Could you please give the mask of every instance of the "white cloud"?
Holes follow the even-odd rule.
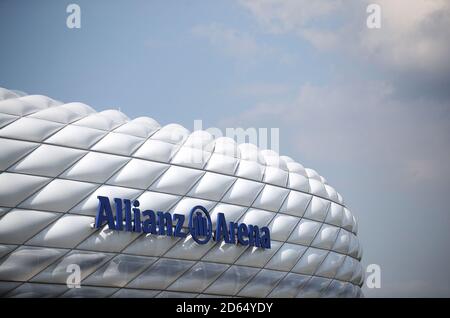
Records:
[[[450,176],[450,169],[447,164],[450,159],[450,120],[445,102],[440,102],[421,99],[411,102],[395,99],[393,87],[383,82],[364,82],[333,86],[316,86],[307,84],[300,88],[297,98],[287,103],[262,101],[253,108],[223,122],[224,126],[249,125],[267,127],[283,127],[280,131],[281,138],[288,140],[288,149],[309,161],[330,159],[330,163],[346,163],[353,162],[357,164],[364,162],[387,173],[391,170],[403,179],[404,184],[440,181],[445,182]]]
[[[448,71],[450,67],[448,60],[450,49],[450,2],[443,0],[372,0],[345,2],[341,1],[271,0],[252,1],[248,0],[238,1],[250,12],[268,33],[293,33],[306,40],[319,49],[332,49],[337,48],[354,51],[355,55],[365,56],[383,65],[400,69],[411,69],[424,72]],[[369,3],[376,3],[380,5],[382,10],[382,29],[367,29],[366,24],[367,13],[365,9]]]

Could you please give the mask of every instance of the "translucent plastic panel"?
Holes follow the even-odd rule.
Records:
[[[89,181],[99,183],[103,183],[128,161],[129,159],[124,157],[100,153],[90,152],[61,175],[62,177],[82,181]]]
[[[14,209],[0,219],[0,243],[10,243],[21,244],[34,235],[55,219],[59,214],[55,213],[27,210]]]
[[[82,216],[78,215],[65,215],[47,227],[31,239],[28,244],[32,245],[67,248],[73,248],[96,230],[91,226],[95,221],[93,217]]]
[[[330,205],[330,201],[320,198],[313,196],[311,201],[304,215],[306,219],[307,218],[319,221],[321,222],[324,221],[327,214],[328,209]]]
[[[143,143],[145,139],[129,135],[118,133],[111,132],[96,144],[92,148],[92,150],[121,155],[127,156],[132,154],[139,146],[139,145]]]
[[[328,251],[312,248],[308,248],[307,250],[300,259],[298,263],[293,267],[292,271],[296,273],[312,275],[314,273],[324,260],[328,253]]]
[[[191,235],[186,236],[188,237],[182,239],[169,251],[164,255],[172,258],[177,258],[193,260],[199,260],[214,246],[215,242],[212,240],[205,244],[201,245],[197,243],[192,239]]]
[[[310,192],[309,181],[308,183],[308,178],[300,174],[296,173],[289,173],[288,184],[289,188],[305,192]]]
[[[313,180],[315,179],[311,179],[309,180],[311,193],[313,194],[321,197],[328,198],[328,194],[323,183],[321,181]]]
[[[35,247],[22,246],[5,257],[0,260],[0,280],[25,281],[37,274],[66,252],[66,250],[49,248]]]
[[[209,159],[207,164],[205,168],[205,170],[207,170],[216,172],[231,175],[233,175],[237,165],[238,161],[239,160],[234,157],[217,153],[213,153],[211,157]]]
[[[328,195],[328,198],[333,201],[338,201],[338,198],[336,190],[334,188],[327,184],[324,184],[325,188]]]
[[[189,147],[182,146],[173,157],[171,161],[173,164],[200,169],[202,169],[211,155],[211,153],[203,150]]]
[[[346,208],[344,208],[344,212],[342,222],[342,228],[343,226],[346,230],[351,231],[353,230],[353,217],[350,211]]]
[[[34,282],[59,283],[66,284],[67,279],[70,274],[67,270],[70,264],[75,264],[80,266],[80,272],[82,280],[93,272],[103,264],[109,260],[114,255],[100,252],[92,252],[73,250],[60,259],[31,280]]]
[[[289,191],[287,189],[270,185],[265,185],[264,189],[261,192],[253,204],[253,207],[271,211],[277,212],[280,208]]]
[[[120,186],[137,188],[144,189],[148,188],[163,172],[169,168],[169,166],[165,164],[143,160],[137,159],[132,159],[108,181],[108,183]]]
[[[163,291],[161,293],[156,296],[156,298],[194,298],[199,294],[193,293],[177,292]]]
[[[215,140],[214,151],[215,153],[220,154],[226,155],[232,157],[239,158],[240,156],[240,151],[236,142],[233,138],[227,137],[219,137]]]
[[[43,140],[63,127],[62,124],[57,123],[43,120],[23,117],[0,129],[0,137],[6,137],[16,139],[20,139],[39,142]]]
[[[265,170],[264,177],[264,182],[280,186],[285,187],[287,182],[288,172],[279,168],[267,166]]]
[[[108,225],[105,225],[101,230],[88,238],[82,242],[79,246],[80,249],[109,252],[119,252],[127,246],[133,241],[138,238],[141,233],[121,231],[110,230]]]
[[[265,267],[269,269],[279,270],[286,271],[290,271],[292,268],[303,254],[307,248],[303,246],[294,244],[285,243],[277,252],[271,259]]]
[[[359,244],[358,240],[354,234],[350,234],[350,239],[349,250],[348,254],[351,256],[355,258],[358,256],[359,248]]]
[[[171,283],[183,273],[191,267],[194,263],[193,261],[189,261],[174,259],[167,259],[163,258],[160,259],[152,265],[129,284],[128,283],[128,287],[133,288],[163,289],[167,288]]]
[[[110,297],[115,298],[152,298],[156,296],[159,292],[160,291],[150,290],[146,290],[132,289],[124,288],[119,290]]]
[[[48,97],[40,95],[28,95],[23,97],[13,98],[7,99],[0,102],[0,112],[21,116],[27,115],[48,107],[53,106],[59,105],[60,103]]]
[[[229,188],[236,179],[236,178],[215,173],[207,172],[187,195],[210,200],[220,200],[224,194]]]
[[[91,107],[82,103],[74,102],[72,103],[64,104],[57,107],[53,107],[41,110],[34,113],[28,117],[35,118],[66,124],[70,123],[74,121],[82,118],[90,114],[95,112]]]
[[[103,132],[105,131],[85,127],[81,127],[72,125],[68,125],[50,137],[46,141],[47,143],[60,145],[84,149],[88,149],[107,133]]]
[[[150,189],[162,192],[184,195],[189,191],[198,179],[202,176],[204,172],[188,168],[173,166],[171,166],[152,186]]]
[[[180,291],[193,292],[201,292],[211,284],[222,273],[229,267],[227,265],[212,263],[200,262],[195,265],[168,287],[168,290]]]
[[[318,277],[313,276],[307,283],[300,291],[297,297],[308,298],[314,298],[321,297],[322,292],[324,292],[331,282],[331,280],[329,279]]]
[[[0,149],[3,149],[0,153],[0,170],[5,170],[35,148],[40,144],[29,142],[0,138]]]
[[[255,209],[250,209],[241,217],[240,222],[241,223],[256,225],[260,227],[267,226],[272,219],[274,218],[275,214],[276,213]]]
[[[106,110],[101,112],[92,114],[82,119],[75,122],[74,125],[99,129],[109,131],[127,122],[128,120],[127,116],[117,110],[113,110],[109,109],[111,110]]]
[[[30,208],[60,212],[67,212],[96,188],[99,186],[90,183],[61,179],[55,179],[33,195],[19,206],[25,208]]]
[[[327,256],[326,258],[315,273],[316,275],[330,278],[334,278],[339,268],[342,264],[344,260],[345,256],[341,254],[330,252]]]
[[[203,260],[207,261],[232,264],[249,246],[236,245],[232,244],[228,244],[224,242],[217,242],[213,248],[203,257]]]
[[[173,207],[181,198],[181,196],[155,192],[147,191],[138,197],[138,201],[140,202],[140,207],[144,209],[148,209],[156,211],[168,211],[170,207]]]
[[[120,126],[114,130],[116,132],[135,136],[137,137],[146,138],[152,134],[161,127],[160,126],[157,121],[149,117],[142,116],[144,117],[139,117],[132,120]]]
[[[237,222],[239,219],[244,213],[248,208],[246,207],[239,206],[228,204],[222,203],[218,203],[210,212],[211,220],[214,227],[216,224],[217,219],[217,215],[218,213],[222,213],[224,214],[227,221],[228,222]]]
[[[84,286],[81,288],[74,288],[69,290],[60,297],[65,298],[103,298],[111,296],[111,295],[117,291],[117,288],[96,287]]]
[[[354,269],[354,273],[350,281],[351,282],[356,285],[360,285],[363,283],[364,275],[363,269],[361,264],[359,262],[355,262],[355,265],[356,269]]]
[[[124,287],[128,282],[139,274],[143,270],[154,262],[156,258],[126,255],[118,255],[107,263],[83,281],[84,284],[93,285],[117,287]]]
[[[238,167],[236,171],[236,176],[237,176],[254,180],[259,181],[261,181],[263,176],[264,168],[261,164],[257,162],[240,159]]]
[[[237,265],[241,265],[257,267],[263,267],[277,251],[280,247],[282,243],[275,241],[271,241],[271,249],[265,249],[254,247],[249,247],[238,259],[235,264]]]
[[[277,284],[286,274],[282,272],[263,269],[239,292],[238,296],[249,297],[266,297],[272,290]]]
[[[180,125],[176,124],[169,124],[163,127],[153,135],[152,135],[151,139],[164,141],[167,142],[171,143],[178,144],[182,143],[188,136],[189,135],[189,131],[187,129]]]
[[[259,270],[260,269],[255,268],[240,266],[231,266],[228,270],[219,277],[213,284],[204,291],[207,293],[217,294],[219,295],[223,294],[228,295],[234,295],[238,293]]]
[[[4,215],[11,210],[11,208],[1,207],[0,208],[0,217]]]
[[[94,216],[96,215],[98,204],[98,200],[97,196],[104,196],[109,197],[112,210],[115,215],[116,209],[113,198],[125,198],[133,200],[143,191],[139,190],[121,187],[103,185],[96,190],[85,199],[76,206],[69,211],[73,213],[84,214]]]
[[[300,217],[303,216],[310,201],[312,196],[301,192],[295,191],[290,191],[290,192],[286,199],[283,203],[282,207],[280,208],[280,212]]]
[[[15,245],[10,245],[0,244],[0,259],[2,258],[9,253],[14,250],[17,246]]]
[[[263,187],[263,184],[256,182],[243,179],[238,179],[233,185],[230,189],[225,195],[222,201],[234,204],[244,205],[245,206],[249,206],[256,198],[259,193]]]
[[[83,155],[87,152],[85,151],[63,147],[47,145],[41,145],[41,146],[25,157],[25,158],[9,169],[9,171],[23,173],[40,175],[54,177],[58,175],[70,166]]]
[[[189,214],[192,208],[198,205],[200,205],[207,209],[209,212],[216,204],[216,202],[199,199],[194,198],[184,197],[173,207],[171,208],[169,212],[171,213],[175,213],[180,214],[185,216],[184,226],[187,227],[188,225]]]
[[[341,280],[346,281],[350,281],[356,268],[356,261],[352,257],[346,256],[345,259],[342,264],[339,268],[336,274],[335,278]]]
[[[344,211],[342,206],[333,202],[332,202],[326,219],[326,223],[332,224],[337,226],[341,226],[342,224],[343,215]]]
[[[35,192],[45,185],[51,179],[41,177],[26,175],[11,173],[0,173],[0,205],[4,206],[13,207],[17,206],[21,202]]]
[[[26,283],[21,285],[17,288],[13,290],[6,295],[7,298],[53,298],[57,297],[66,291],[67,287],[64,285],[44,284],[40,284]]]
[[[309,245],[312,241],[321,227],[321,223],[314,221],[302,219],[293,231],[288,240],[288,242],[305,245]]]
[[[142,235],[130,244],[123,252],[133,254],[139,255],[154,256],[160,256],[167,252],[177,241],[178,243],[179,238],[170,237],[164,236],[157,236],[151,234]]]
[[[321,228],[319,232],[316,236],[314,240],[311,245],[315,247],[326,249],[331,249],[333,246],[336,240],[338,232],[339,232],[339,228],[331,225],[324,224]]]
[[[286,241],[289,236],[294,228],[301,219],[293,216],[277,214],[271,222],[269,226],[270,231],[271,239],[281,241]]]
[[[176,145],[162,141],[149,139],[135,152],[134,156],[140,158],[162,162],[169,162],[172,156],[180,146]]]
[[[301,275],[292,273],[288,273],[275,288],[269,295],[268,297],[281,298],[295,298],[300,291],[303,286],[307,283],[311,276]]]
[[[328,298],[339,298],[344,296],[345,291],[347,283],[338,281],[337,280],[333,280],[324,292],[323,292],[321,297]]]
[[[23,283],[15,282],[6,282],[0,281],[0,297],[6,297],[7,293],[13,290],[17,287]]]

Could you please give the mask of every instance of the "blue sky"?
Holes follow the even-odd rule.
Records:
[[[450,212],[448,207],[450,146],[450,65],[449,61],[450,5],[444,1],[393,1],[379,0],[382,10],[382,28],[374,30],[366,28],[366,1],[245,1],[73,1],[81,7],[81,29],[67,29],[66,24],[68,1],[17,1],[1,0],[0,5],[0,86],[48,96],[64,101],[81,101],[98,110],[119,108],[130,117],[151,116],[164,125],[175,121],[192,130],[194,119],[202,119],[204,127],[280,127],[280,152],[319,172],[341,193],[360,223],[359,235],[364,248],[363,264],[378,263],[382,269],[382,289],[364,291],[367,296],[450,296],[449,249]]]

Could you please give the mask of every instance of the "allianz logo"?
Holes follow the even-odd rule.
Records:
[[[185,215],[181,214],[149,210],[149,209],[141,211],[139,200],[134,200],[133,203],[128,199],[114,198],[116,215],[114,215],[109,198],[104,196],[96,196],[99,199],[95,222],[95,228],[101,228],[107,222],[109,230],[134,232],[185,238],[189,233],[198,244],[205,244],[212,240],[218,242],[224,241],[229,244],[237,244],[245,246],[252,246],[267,249],[271,248],[270,232],[269,228],[265,226],[260,228],[255,225],[248,225],[244,223],[231,222],[227,222],[224,213],[217,213],[217,220],[214,229],[208,209],[200,205],[194,206],[190,211],[188,215],[188,224],[187,228],[183,227],[185,220]]]

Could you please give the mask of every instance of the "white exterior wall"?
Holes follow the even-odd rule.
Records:
[[[0,88],[0,297],[59,297],[175,297],[232,296],[265,297],[360,297],[364,273],[360,264],[362,251],[357,236],[357,220],[346,207],[341,196],[318,174],[287,157],[246,144],[238,145],[228,137],[215,139],[207,132],[190,132],[179,124],[161,126],[154,120],[145,116],[131,120],[121,112],[114,110],[99,112],[82,103],[61,103],[44,96],[32,95],[22,97],[11,91]],[[194,205],[202,205],[210,211],[213,221],[218,212],[224,212],[227,221],[236,221],[270,227],[272,248],[265,249],[212,242],[200,246],[189,236],[183,239],[141,233],[121,232],[93,228],[98,195],[139,200],[142,208],[186,214]],[[80,264],[82,277],[81,288],[67,289],[67,264]]]

